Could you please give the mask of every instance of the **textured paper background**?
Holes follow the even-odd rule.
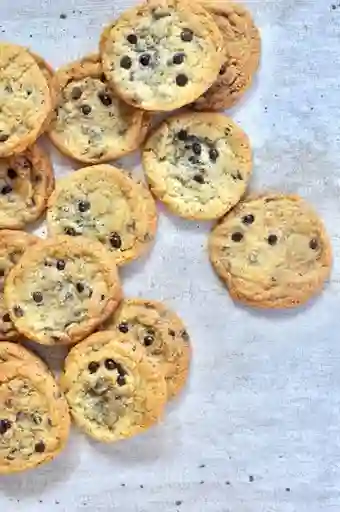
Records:
[[[340,265],[340,167],[340,10],[337,0],[259,0],[248,3],[262,32],[263,42],[262,67],[256,85],[243,103],[231,113],[250,135],[255,152],[254,189],[272,187],[301,194],[314,204],[324,219],[332,237],[335,257],[333,276],[323,295],[306,308],[284,313],[266,313],[253,311],[234,305],[210,268],[205,248],[208,225],[185,222],[162,212],[156,246],[149,258],[123,271],[124,289],[128,295],[142,295],[165,300],[178,311],[186,322],[193,341],[194,355],[190,384],[184,396],[170,407],[163,425],[134,440],[110,446],[100,446],[74,431],[66,452],[52,464],[29,473],[0,479],[0,507],[2,511],[32,512],[93,511],[156,512],[312,512],[340,510],[340,348],[339,337],[340,315],[339,279]],[[126,6],[125,0],[0,0],[0,33],[3,39],[29,45],[56,66],[95,50],[102,25]],[[55,155],[56,174],[68,172],[75,164]]]

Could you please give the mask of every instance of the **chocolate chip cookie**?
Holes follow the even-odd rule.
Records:
[[[70,421],[67,404],[50,373],[35,365],[31,366],[21,361],[0,364],[0,401],[1,405],[0,418],[0,474],[6,474],[23,471],[37,466],[53,459],[62,451],[66,444],[69,435]]]
[[[71,350],[65,362],[65,370],[60,382],[69,405],[71,414],[79,427],[96,440],[104,442],[111,442],[136,435],[157,422],[161,417],[166,401],[166,386],[164,377],[155,362],[148,357],[144,348],[138,343],[134,343],[125,339],[126,335],[121,335],[108,331],[104,331],[92,335]]]
[[[75,239],[61,236],[40,241],[28,249],[18,263],[9,274],[5,282],[5,301],[16,329],[28,338],[45,345],[71,344],[79,341],[87,336],[115,310],[121,298],[121,288],[114,259],[100,243],[81,237]]]
[[[49,133],[51,139],[58,149],[67,155],[85,163],[98,163],[118,158],[137,149],[144,139],[150,124],[150,116],[143,112],[123,102],[108,86],[98,55],[92,55],[58,70],[55,75],[52,88],[58,91],[56,111],[55,117],[51,125]]]
[[[117,265],[124,264],[136,258],[148,249],[155,236],[157,224],[157,213],[154,201],[151,195],[143,185],[135,181],[122,171],[110,165],[103,164],[79,170],[71,175],[57,182],[56,189],[50,198],[47,218],[50,235],[64,234],[73,237],[81,235],[100,241],[115,256]]]
[[[50,159],[47,153],[36,144],[19,154],[11,157],[0,159],[0,228],[16,229],[20,229],[33,222],[38,219],[45,210],[47,206],[47,201],[54,187],[54,175]]]
[[[220,110],[229,108],[239,101],[246,91],[251,85],[255,74],[259,66],[261,50],[261,39],[260,34],[248,10],[238,4],[231,2],[220,2],[216,0],[204,0],[202,5],[211,13],[223,36],[224,61],[220,69],[218,78],[210,88],[198,99],[194,102],[193,107],[198,110]]]
[[[223,38],[214,20],[198,2],[190,6],[181,0],[151,0],[125,12],[104,31],[101,38],[100,47],[104,73],[119,95],[127,102],[145,110],[156,111],[169,111],[190,103],[200,96],[216,79],[224,59],[222,50]]]
[[[2,42],[0,48],[0,157],[5,157],[23,152],[29,145],[34,143],[41,131],[43,125],[52,107],[49,88],[45,78],[32,55],[24,47]]]
[[[4,341],[0,341],[0,372],[2,363],[23,363],[31,368],[36,366],[40,369],[48,371],[46,364],[37,356],[22,346],[16,343],[8,342]]]
[[[29,247],[38,241],[38,238],[32,235],[20,231],[0,230],[0,340],[6,340],[17,339],[19,335],[12,322],[8,309],[5,304],[3,291],[6,277],[10,271],[18,262],[28,247]]]
[[[108,330],[112,330],[126,335],[128,342],[132,340],[144,346],[148,355],[153,358],[162,369],[167,383],[168,398],[174,397],[182,388],[187,380],[191,354],[189,336],[181,319],[162,303],[145,299],[125,299],[113,316],[105,323],[104,328]]]
[[[234,206],[245,192],[252,169],[252,156],[248,137],[230,118],[216,113],[186,113],[166,119],[151,135],[147,140],[143,152],[143,166],[152,192],[176,214],[191,219],[215,219],[220,217]]]
[[[245,200],[221,220],[211,233],[209,245],[210,259],[217,273],[226,284],[232,297],[251,306],[266,308],[287,308],[294,307],[305,302],[321,290],[330,273],[331,265],[331,246],[323,224],[311,207],[297,196],[286,196],[278,194],[270,194]]]

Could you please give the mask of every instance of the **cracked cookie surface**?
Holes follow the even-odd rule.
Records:
[[[38,238],[25,232],[8,230],[0,230],[0,340],[10,340],[19,338],[19,334],[15,328],[4,300],[4,286],[6,278],[11,269],[16,265],[28,247],[29,247],[38,241]]]
[[[158,365],[148,357],[143,347],[138,343],[133,343],[132,339],[128,341],[117,334],[110,331],[104,331],[92,335],[72,349],[66,359],[64,373],[61,378],[61,385],[69,405],[71,414],[78,426],[90,436],[102,442],[111,442],[136,435],[156,423],[162,415],[167,398],[165,379]]]
[[[7,474],[27,470],[49,461],[56,457],[65,446],[69,435],[70,421],[67,404],[65,399],[60,392],[52,376],[46,371],[36,365],[31,366],[19,361],[15,362],[0,363],[0,401],[2,405],[0,416],[0,474]]]
[[[7,43],[0,43],[0,50],[0,158],[23,152],[27,147],[35,142],[52,107],[49,88],[45,78],[32,55],[23,47]]]
[[[148,138],[143,149],[142,162],[151,191],[175,213],[186,218],[210,220],[220,217],[234,206],[245,192],[252,169],[252,153],[247,135],[229,118],[221,114],[213,113],[186,113],[166,119]]]
[[[0,366],[4,363],[13,363],[11,362],[19,363],[23,363],[29,365],[30,369],[36,365],[40,370],[49,371],[44,361],[39,358],[36,354],[28,350],[20,344],[7,341],[0,341]]]
[[[74,238],[60,236],[39,241],[27,251],[7,277],[5,284],[5,301],[15,326],[20,333],[41,344],[52,345],[76,343],[87,336],[115,310],[121,298],[121,288],[114,260],[101,244],[95,241],[90,242],[83,237]]]
[[[100,241],[115,258],[117,264],[122,265],[138,257],[148,249],[155,236],[157,225],[157,212],[154,200],[145,186],[129,177],[128,173],[109,165],[102,164],[79,170],[71,175],[57,182],[56,189],[50,199],[47,220],[50,235],[64,234],[74,237],[81,235]]]
[[[119,95],[127,102],[146,110],[157,111],[169,111],[194,101],[213,83],[217,76],[223,60],[222,43],[222,36],[213,19],[204,8],[197,3],[189,6],[181,0],[152,0],[125,12],[104,31],[101,38],[100,49],[104,73]]]
[[[58,149],[67,155],[85,163],[99,163],[118,158],[137,149],[144,139],[150,124],[150,116],[142,111],[124,103],[108,86],[98,55],[90,55],[81,60],[70,64],[58,70],[55,74],[51,87],[58,92],[56,112],[49,131],[49,136]]]
[[[52,165],[48,154],[36,144],[19,154],[6,158],[0,158],[0,228],[16,229],[20,229],[33,222],[39,218],[46,208],[48,199],[51,194],[54,187],[54,175]]]
[[[241,5],[231,2],[222,3],[215,0],[205,0],[201,3],[212,15],[223,36],[224,61],[220,69],[218,77],[211,87],[199,98],[193,103],[193,107],[198,110],[219,110],[231,108],[234,104],[238,102],[251,85],[255,74],[260,64],[261,48],[261,40],[260,33],[249,12]]]
[[[287,196],[273,193],[248,199],[242,202],[219,222],[210,235],[209,246],[210,259],[217,273],[226,284],[232,297],[251,306],[273,308],[283,308],[294,307],[305,302],[321,290],[331,271],[331,246],[323,224],[311,207],[297,196]]]
[[[145,347],[147,354],[157,362],[164,372],[169,399],[178,394],[187,381],[189,369],[191,352],[189,335],[182,321],[177,314],[160,302],[138,298],[123,300],[115,314],[108,319],[104,326],[105,329],[112,330],[127,335],[127,340],[137,342]]]

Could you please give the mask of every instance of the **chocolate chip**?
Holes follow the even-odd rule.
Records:
[[[181,336],[183,340],[188,342],[189,340],[189,336],[187,331],[185,330],[184,329],[181,333]]]
[[[201,144],[197,142],[193,143],[192,147],[193,153],[197,155],[201,155],[202,147],[201,149]]]
[[[118,385],[121,386],[125,385],[126,381],[124,376],[123,375],[119,375],[117,381]]]
[[[242,218],[242,222],[245,224],[249,224],[248,225],[253,223],[254,221],[255,220],[253,215],[251,214],[249,214],[247,215]]]
[[[138,39],[136,35],[134,34],[129,34],[127,37],[127,41],[131,44],[135,45],[137,43]]]
[[[182,141],[186,141],[188,137],[188,134],[186,130],[180,130],[177,135],[178,139]]]
[[[0,422],[0,434],[2,435],[6,433],[11,427],[12,424],[11,423],[8,419],[1,419]]]
[[[2,320],[6,323],[11,322],[11,319],[9,313],[5,313],[2,318]]]
[[[243,180],[243,178],[240,172],[238,170],[235,176],[233,173],[231,176],[234,180]]]
[[[184,74],[178,74],[176,78],[176,82],[177,86],[182,87],[184,87],[188,82],[188,77]]]
[[[64,229],[64,233],[67,235],[72,236],[76,236],[77,234],[74,228],[72,227],[67,227],[65,228]]]
[[[129,331],[129,327],[127,322],[121,322],[118,326],[119,331],[123,333],[127,333]]]
[[[142,54],[139,59],[140,64],[144,66],[148,66],[150,62],[151,58],[150,54]]]
[[[121,239],[118,233],[112,233],[110,237],[110,243],[112,247],[118,249],[121,247],[122,243]]]
[[[110,359],[106,359],[104,363],[106,369],[109,370],[113,370],[117,368],[117,366],[114,360]]]
[[[4,277],[5,273],[5,270],[4,269],[0,269],[0,277]]]
[[[71,92],[71,98],[74,100],[78,100],[82,96],[82,92],[81,88],[77,87],[74,87]]]
[[[88,369],[91,374],[95,373],[99,368],[100,366],[98,362],[93,361],[88,364]]]
[[[183,53],[178,53],[173,56],[173,63],[177,65],[179,65],[183,63],[185,58],[185,54]]]
[[[175,337],[176,334],[174,330],[170,329],[168,329],[168,334],[173,337]]]
[[[192,41],[193,37],[193,33],[191,29],[185,28],[181,33],[181,37],[182,41],[187,42],[188,42]]]
[[[6,142],[8,140],[9,136],[9,135],[2,133],[0,135],[0,142]]]
[[[41,182],[42,178],[42,175],[39,173],[35,175],[34,178],[34,182],[37,183]]]
[[[98,96],[101,102],[104,106],[111,106],[112,104],[112,99],[110,95],[104,92],[102,92],[98,94]]]
[[[273,245],[272,246],[276,244],[278,240],[277,236],[274,234],[270,234],[272,235],[269,235],[267,240],[269,245]]]
[[[7,175],[10,179],[14,179],[17,178],[17,173],[13,168],[9,168],[7,171]]]
[[[85,212],[90,209],[90,202],[86,200],[79,201],[78,208],[80,212]]]
[[[31,416],[33,422],[37,425],[41,424],[42,422],[42,418],[39,414],[35,413],[34,412]]]
[[[210,149],[209,153],[209,157],[212,162],[216,162],[217,159],[219,155],[219,153],[217,149],[213,148],[214,149]]]
[[[56,264],[56,268],[61,271],[65,269],[66,263],[64,260],[60,259],[58,259]]]
[[[318,247],[318,243],[317,239],[311,239],[309,243],[309,247],[313,250],[316,250]]]
[[[91,113],[92,109],[90,106],[85,104],[86,105],[82,105],[81,108],[82,113],[87,116],[88,115]]]
[[[43,301],[43,297],[42,293],[38,291],[39,292],[33,292],[32,296],[34,301],[37,303],[41,303]]]
[[[77,282],[76,284],[76,288],[79,293],[82,293],[83,292],[85,287],[84,286],[81,282]]]
[[[145,336],[143,341],[145,346],[151,346],[154,341],[154,337],[151,335],[147,335]]]
[[[193,178],[197,183],[204,184],[204,179],[203,175],[199,174],[195,174]]]
[[[15,306],[13,309],[13,311],[14,315],[18,318],[22,317],[24,314],[24,313],[23,309],[19,306]]]
[[[7,184],[8,185],[3,186],[1,189],[1,193],[2,195],[6,195],[12,192],[12,190],[13,190],[11,186]]]
[[[45,443],[43,441],[39,441],[39,442],[35,444],[35,452],[38,453],[43,453],[45,450]]]
[[[222,65],[220,69],[219,74],[221,75],[225,74],[226,70],[226,65]]]
[[[240,242],[243,238],[243,234],[240,232],[234,232],[231,237],[234,242]]]
[[[120,63],[121,68],[126,69],[130,69],[132,65],[131,57],[125,56],[121,58]]]

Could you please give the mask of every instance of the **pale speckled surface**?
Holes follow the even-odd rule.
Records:
[[[340,344],[338,339],[340,291],[340,85],[340,55],[339,50],[340,8],[330,9],[338,0],[258,0],[248,3],[262,31],[263,41],[263,61],[257,85],[232,115],[251,136],[255,152],[255,169],[252,187],[271,186],[298,193],[311,200],[323,217],[333,240],[335,259],[332,281],[322,296],[307,307],[286,313],[254,312],[233,304],[213,273],[204,250],[208,227],[162,215],[157,243],[150,257],[123,270],[125,292],[165,300],[183,317],[194,343],[194,358],[190,386],[184,396],[171,406],[164,424],[139,438],[110,447],[97,445],[74,432],[66,453],[55,462],[26,475],[0,479],[0,509],[21,512],[81,512],[85,511],[168,512],[301,512],[339,511],[340,507]],[[101,26],[116,11],[108,0],[16,0],[2,0],[0,7],[0,34],[12,41],[30,45],[57,66],[95,49]],[[70,163],[58,156],[58,172],[66,173]],[[64,21],[58,17],[63,11],[69,16]],[[122,5],[124,0],[116,0],[115,5]]]

